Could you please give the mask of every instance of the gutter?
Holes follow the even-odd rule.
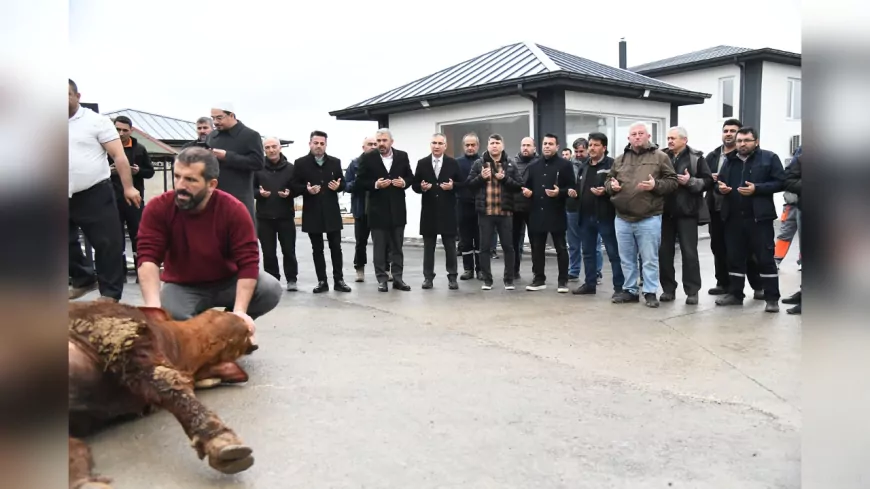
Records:
[[[739,94],[740,98],[738,110],[738,117],[740,121],[744,120],[745,92],[745,63],[740,61],[739,57],[735,55],[734,59],[734,63],[739,67],[739,79],[740,87]]]
[[[537,97],[525,91],[524,87],[522,82],[517,84],[517,88],[518,94],[522,97],[527,99],[531,101],[533,105],[531,119],[534,125],[535,141],[539,141],[538,134],[540,126],[538,105],[538,101]]]

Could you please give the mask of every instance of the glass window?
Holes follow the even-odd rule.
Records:
[[[734,77],[728,77],[719,79],[720,101],[721,106],[720,109],[720,116],[723,118],[729,118],[734,117],[734,92],[735,88],[734,81]]]
[[[611,156],[615,157],[623,152],[624,148],[628,145],[628,136],[630,126],[636,122],[642,122],[646,124],[651,133],[651,142],[658,145],[661,150],[663,146],[660,142],[660,130],[664,121],[653,119],[618,118],[615,138],[615,142],[609,146]]]
[[[787,110],[787,117],[791,119],[801,119],[801,79],[788,79],[788,86],[787,93],[788,91]]]
[[[508,155],[513,156],[519,153],[522,139],[530,135],[530,118],[528,114],[521,114],[512,116],[494,118],[475,121],[456,123],[446,123],[440,124],[440,130],[446,137],[448,146],[446,152],[456,158],[461,157],[464,153],[462,138],[469,133],[476,133],[480,142],[480,153],[486,150],[487,140],[490,135],[496,133],[504,137],[505,149]]]
[[[611,116],[582,113],[566,113],[566,141],[560,147],[567,148],[571,148],[574,140],[581,137],[588,139],[589,133],[598,132],[605,134],[608,139],[608,149],[613,155],[613,144],[615,133],[615,118]]]

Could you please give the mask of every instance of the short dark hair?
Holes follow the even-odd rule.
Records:
[[[737,126],[738,128],[742,128],[743,126],[741,121],[735,118],[734,118],[726,120],[723,124],[723,128],[727,126]]]
[[[203,170],[202,175],[207,182],[219,178],[220,168],[219,163],[215,155],[210,151],[204,148],[193,146],[183,150],[176,156],[175,161],[176,164],[190,165],[196,163],[204,163],[205,167]]]
[[[501,141],[503,142],[504,141],[502,136],[499,134],[495,133],[491,135],[490,135],[488,139],[493,140]]]
[[[749,134],[754,138],[752,139],[758,140],[758,134],[757,130],[751,127],[748,126],[740,128],[737,132],[737,134],[745,134],[743,135]]]
[[[310,140],[311,140],[315,137],[323,137],[324,139],[328,139],[327,133],[319,130],[315,130],[310,133]]]
[[[588,137],[589,141],[593,141],[594,140],[600,142],[602,146],[607,147],[608,143],[608,139],[606,135],[602,133],[598,132],[590,133]]]
[[[73,90],[74,93],[78,93],[78,91],[77,84],[71,79],[69,79],[69,85]]]
[[[123,115],[119,115],[113,120],[114,124],[119,122],[125,124],[127,124],[132,130],[133,126],[131,119],[128,117]]]
[[[581,137],[574,140],[575,141],[572,143],[572,147],[576,150],[580,145],[584,148],[588,148],[588,143],[587,139]]]
[[[557,144],[559,144],[559,137],[554,134],[550,133],[546,133],[543,137],[542,140],[548,138],[550,138],[555,139]]]

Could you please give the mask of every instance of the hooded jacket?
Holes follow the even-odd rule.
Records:
[[[617,216],[628,222],[638,222],[644,219],[663,214],[665,196],[676,190],[678,183],[670,158],[653,143],[648,143],[648,146],[635,151],[629,143],[621,155],[616,158],[607,177],[605,188],[614,206]],[[655,187],[649,192],[637,188],[638,184],[648,179],[650,175],[655,179]],[[611,178],[616,179],[622,187],[620,191],[614,192],[611,185]]]
[[[267,157],[264,169],[254,173],[254,194],[256,202],[256,218],[261,219],[295,219],[295,209],[294,198],[296,194],[290,189],[295,170],[294,165],[288,161],[284,155],[280,153],[278,162],[272,163]],[[285,198],[279,197],[278,192],[286,189],[291,191],[290,195]],[[260,193],[260,187],[272,193],[267,197],[263,197]]]

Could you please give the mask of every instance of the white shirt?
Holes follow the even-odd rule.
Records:
[[[393,160],[393,156],[392,149],[389,154],[385,156],[386,155],[381,155],[382,160],[388,172],[392,169],[391,168]],[[375,184],[375,188],[377,188],[377,181]]]
[[[78,110],[69,120],[68,134],[69,152],[69,197],[78,192],[89,189],[94,185],[110,177],[107,151],[101,145],[119,138],[117,131],[109,117],[97,113],[80,105]]]
[[[439,166],[441,162],[441,157],[435,157],[433,154],[432,158],[433,166],[433,170],[435,170],[436,176],[437,179],[439,177],[438,172],[439,174]]]

